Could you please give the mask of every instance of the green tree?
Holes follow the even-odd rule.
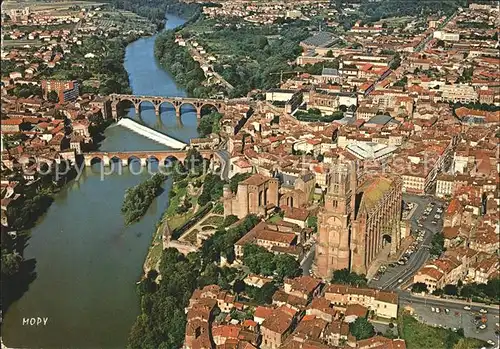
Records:
[[[361,274],[359,275],[353,272],[350,272],[349,269],[342,269],[340,270],[336,270],[333,272],[332,279],[332,283],[345,284],[356,286],[366,286],[367,284],[367,280],[365,276],[366,275]]]
[[[425,292],[426,294],[428,291],[428,289],[426,284],[421,282],[417,282],[412,285],[412,292],[419,293]]]
[[[358,340],[366,339],[372,337],[375,333],[373,325],[365,318],[361,317],[358,317],[354,322],[350,323],[349,328],[351,334]]]
[[[224,218],[224,221],[222,225],[223,227],[227,227],[230,226],[235,223],[239,220],[237,216],[233,215],[229,215]]]
[[[278,279],[282,279],[288,277],[288,278],[300,276],[302,269],[300,268],[300,264],[296,259],[289,255],[283,254],[279,254],[274,257],[275,270],[276,276],[277,274]]]
[[[450,284],[448,284],[444,286],[443,290],[444,294],[453,296],[457,296],[458,294],[458,289],[456,285]]]
[[[208,115],[202,117],[199,123],[198,128],[198,133],[199,131],[201,137],[205,137],[212,133],[218,133],[220,130],[220,121],[223,115],[217,112],[213,112]]]
[[[317,217],[315,216],[310,216],[309,218],[308,216],[307,223],[308,227],[314,229],[312,230],[317,231]]]
[[[443,253],[444,249],[444,236],[442,232],[437,232],[439,233],[434,234],[433,238],[431,242],[430,255],[438,257]]]
[[[8,250],[2,247],[1,260],[1,266],[2,274],[6,276],[12,276],[18,273],[23,260],[22,256],[15,252],[8,252]]]
[[[54,103],[58,103],[59,101],[59,97],[56,91],[50,91],[47,95],[47,100]]]
[[[441,296],[443,294],[443,290],[441,289],[437,289],[433,291],[432,294],[433,295],[437,296]]]
[[[259,289],[260,288],[256,288],[255,301],[261,304],[271,304],[272,302],[272,298],[277,289],[277,287],[272,282],[268,282],[270,283],[267,283]]]

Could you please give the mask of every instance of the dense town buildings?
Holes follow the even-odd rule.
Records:
[[[401,339],[392,340],[380,336],[358,341],[349,333],[349,325],[359,317],[365,318],[370,311],[376,316],[390,320],[398,316],[398,297],[396,293],[365,288],[351,287],[345,285],[329,284],[325,285],[321,280],[308,276],[303,276],[284,280],[284,285],[274,293],[272,305],[261,305],[253,307],[237,302],[236,297],[223,290],[218,285],[209,285],[194,291],[186,310],[188,319],[184,348],[209,348],[218,347],[224,344],[239,348],[301,348],[305,345],[309,348],[319,349],[328,348],[371,348],[375,342],[386,343],[379,348],[406,348],[405,341]],[[250,319],[241,320],[231,319],[224,315],[234,312],[249,312],[254,316]]]

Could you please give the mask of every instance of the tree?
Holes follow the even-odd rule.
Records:
[[[346,284],[356,286],[366,286],[367,284],[367,280],[364,274],[359,275],[354,272],[350,272],[349,269],[344,268],[346,269],[336,270],[334,271],[332,277],[332,283]]]
[[[366,339],[372,337],[375,333],[373,325],[365,318],[363,317],[358,317],[354,322],[350,323],[349,328],[351,334],[358,340]]]
[[[332,50],[328,50],[325,56],[330,58],[333,57],[333,51]]]
[[[272,298],[277,289],[273,282],[269,282],[264,285],[259,289],[257,288],[258,291],[256,292],[255,299],[258,303],[263,304],[268,304],[272,303]]]
[[[412,292],[418,293],[422,293],[423,292],[428,293],[428,289],[426,284],[421,282],[417,282],[412,285]]]
[[[2,274],[6,276],[12,276],[16,274],[18,272],[21,265],[23,259],[22,256],[15,252],[9,253],[6,249],[2,248],[1,258],[1,262]]]
[[[47,95],[47,100],[54,103],[58,103],[59,101],[59,97],[56,91],[50,91]]]
[[[220,131],[220,121],[223,115],[217,112],[213,112],[208,115],[203,116],[200,121],[198,127],[198,133],[199,131],[201,137],[205,137],[212,133],[216,133]]]
[[[438,257],[443,253],[444,249],[444,236],[442,232],[439,232],[434,235],[432,240],[431,242],[430,255]]]
[[[279,254],[274,257],[275,268],[275,272],[277,275],[278,279],[282,279],[286,277],[295,277],[300,275],[302,271],[299,263],[296,259],[289,255],[283,254]]]
[[[234,281],[233,286],[233,293],[234,291],[237,295],[238,294],[245,291],[246,285],[243,280],[239,279],[238,279]]]
[[[386,332],[382,335],[387,338],[394,339],[398,338],[398,335],[395,333],[394,332],[393,328],[387,328]]]
[[[222,225],[223,227],[227,227],[230,226],[235,223],[239,220],[237,216],[233,215],[229,215],[224,218],[224,221]]]
[[[314,229],[312,230],[317,231],[317,217],[315,216],[310,216],[309,218],[308,216],[307,223],[308,227]]]
[[[441,289],[437,289],[433,291],[432,294],[436,296],[441,296],[443,294],[443,290]]]
[[[444,294],[453,296],[457,296],[458,294],[458,289],[456,285],[450,284],[448,284],[444,286],[443,290]]]

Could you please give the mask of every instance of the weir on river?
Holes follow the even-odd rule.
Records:
[[[174,149],[184,149],[187,145],[187,144],[172,137],[159,132],[155,130],[140,124],[137,122],[129,118],[123,118],[118,121],[117,125],[122,126],[140,135],[153,140]]]
[[[34,269],[36,277],[19,300],[13,303],[4,315],[2,330],[2,343],[11,348],[125,348],[129,332],[139,312],[139,299],[136,293],[136,282],[142,274],[142,267],[157,223],[168,204],[168,195],[171,179],[167,179],[164,186],[166,190],[155,200],[142,219],[137,223],[127,226],[120,211],[125,191],[150,177],[149,171],[140,171],[141,164],[133,162],[128,167],[101,178],[99,165],[85,168],[80,180],[71,182],[56,195],[54,203],[31,231],[31,237],[25,250],[25,258],[30,261],[37,260]],[[125,64],[133,94],[157,96],[186,96],[185,91],[177,87],[169,74],[160,68],[154,57],[154,37],[138,39],[126,48]],[[154,110],[141,110],[141,120],[150,127],[186,143],[192,138],[198,136],[196,110],[183,110],[181,123],[176,122],[175,109],[162,109],[160,124]],[[100,150],[112,152],[146,150],[167,150],[166,146],[144,137],[118,125],[107,128]],[[181,18],[167,15],[166,29],[170,29],[185,23]],[[23,325],[23,318],[48,318],[46,325]],[[128,116],[133,118],[135,113],[133,107]]]

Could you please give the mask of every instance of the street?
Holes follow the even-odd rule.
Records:
[[[229,176],[228,177],[230,166],[230,162],[229,158],[230,158],[229,154],[226,150],[222,149],[216,152],[216,154],[219,158],[221,162],[221,171],[220,175],[222,180],[228,180]]]
[[[408,258],[408,262],[404,265],[395,264],[392,266],[388,266],[387,270],[382,274],[378,280],[373,279],[369,282],[370,287],[392,290],[405,283],[411,279],[412,277],[429,258],[429,250],[430,244],[435,233],[442,230],[442,217],[439,219],[434,219],[437,209],[442,203],[433,198],[404,194],[402,199],[407,203],[413,203],[417,205],[411,218],[411,231],[423,230],[425,234],[421,243],[419,243],[414,253]],[[424,210],[431,201],[436,203],[427,217],[423,217]],[[435,220],[437,224],[431,222]],[[422,218],[421,223],[418,220]]]
[[[306,255],[301,262],[301,267],[303,271],[303,275],[310,275],[311,266],[312,266],[314,260],[315,250],[315,245],[313,244],[310,249],[306,254]]]

